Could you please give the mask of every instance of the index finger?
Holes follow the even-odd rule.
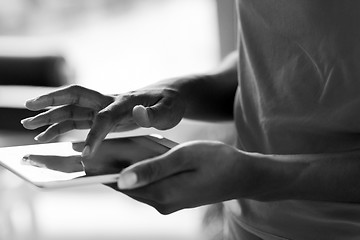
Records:
[[[28,109],[36,111],[43,109],[47,107],[58,106],[71,104],[91,108],[99,108],[101,105],[101,98],[103,95],[95,91],[76,85],[74,85],[43,95],[33,99],[28,100],[25,105]]]
[[[131,122],[131,113],[129,109],[133,107],[131,103],[124,101],[122,102],[114,102],[110,104],[105,108],[98,112],[94,120],[85,142],[85,146],[83,151],[82,156],[87,158],[92,156],[97,149],[110,131],[116,126],[114,125],[123,123],[128,124]]]
[[[92,126],[89,133],[88,134],[85,142],[85,146],[82,153],[82,157],[88,158],[91,157],[96,150],[109,132],[110,132],[113,126],[113,122],[110,111],[101,111],[96,117]]]
[[[73,150],[77,151],[78,152],[82,152],[84,148],[85,144],[84,142],[73,142],[72,145]]]

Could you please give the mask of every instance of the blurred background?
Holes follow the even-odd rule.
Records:
[[[10,0],[0,0],[0,147],[29,144],[35,144],[33,138],[42,130],[28,131],[23,129],[19,120],[35,114],[24,109],[24,102],[28,99],[69,84],[79,84],[104,93],[120,93],[135,89],[159,80],[183,75],[206,72],[218,65],[222,58],[235,48],[235,36],[234,5],[233,0]],[[40,190],[24,182],[9,172],[0,168],[0,239],[12,240],[33,239],[45,240],[66,239],[190,239],[199,239],[203,238],[202,223],[205,207],[186,210],[166,216],[161,215],[151,208],[103,186],[97,185],[58,190]],[[184,120],[174,129],[160,132],[153,129],[142,129],[130,132],[116,134],[119,136],[158,133],[175,141],[182,142],[197,139],[213,139],[232,143],[233,123],[207,123]],[[84,140],[87,131],[74,131],[59,137],[56,141]]]

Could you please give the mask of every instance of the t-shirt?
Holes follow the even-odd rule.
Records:
[[[247,151],[268,154],[306,154],[340,152],[358,149],[360,145],[360,1],[356,0],[237,0],[239,30],[238,41],[239,63],[239,84],[235,100],[234,113],[238,135],[237,144],[238,148]],[[237,228],[241,226],[266,239],[325,240],[337,239],[346,240],[360,239],[360,204],[355,204],[290,200],[266,202],[244,199],[225,203],[228,239],[237,239]]]

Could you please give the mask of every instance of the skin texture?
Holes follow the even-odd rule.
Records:
[[[84,156],[88,156],[92,155],[109,132],[116,131],[125,131],[134,129],[140,126],[145,127],[155,127],[162,130],[171,128],[178,124],[184,115],[184,105],[177,91],[171,89],[155,88],[133,92],[115,96],[104,95],[89,89],[84,88],[80,86],[73,85],[26,102],[26,107],[31,110],[40,110],[48,107],[52,107],[50,110],[33,117],[22,120],[23,126],[28,129],[35,129],[42,126],[51,125],[46,131],[38,135],[36,139],[41,142],[46,142],[54,138],[58,135],[74,129],[86,129],[91,128],[87,138],[83,152]]]
[[[162,155],[133,165],[122,172],[123,179],[128,178],[130,173],[136,173],[137,178],[135,184],[125,186],[130,182],[124,181],[119,181],[118,186],[124,193],[135,199],[140,198],[147,202],[163,214],[168,214],[184,208],[195,207],[216,202],[232,199],[237,197],[239,190],[245,196],[248,191],[246,182],[251,182],[254,176],[252,173],[253,164],[245,153],[240,152],[234,148],[219,142],[196,141],[186,143],[178,146],[167,153]],[[224,178],[229,172],[231,168],[238,173]],[[233,182],[237,182],[237,188],[233,188]],[[241,161],[237,158],[242,155]]]
[[[178,210],[232,199],[249,198],[261,201],[269,201],[293,199],[360,203],[360,182],[358,178],[360,166],[359,151],[330,154],[269,155],[244,152],[222,143],[205,141],[182,143],[165,154],[135,163],[121,171],[118,183],[110,186],[137,200],[152,206],[162,213],[167,214]],[[45,112],[22,121],[25,128],[34,129],[42,126],[49,125],[48,129],[37,137],[39,141],[46,142],[58,135],[73,129],[90,129],[82,155],[90,160],[108,133],[112,131],[122,131],[142,127],[154,127],[158,129],[168,129],[177,125],[183,117],[210,121],[231,120],[233,102],[237,84],[237,58],[231,55],[217,70],[206,75],[191,76],[167,80],[135,91],[118,95],[105,95],[95,91],[78,86],[70,86],[28,101],[25,105],[32,110],[48,109]]]
[[[83,158],[78,154],[66,156],[46,155],[42,155],[30,154],[23,157],[23,163],[26,164],[38,167],[45,168],[68,173],[83,171],[85,171],[87,175],[114,174],[118,173],[123,169],[143,158],[148,158],[154,156],[149,152],[135,153],[130,150],[132,145],[127,142],[120,139],[108,139],[103,141],[94,155],[84,163]],[[84,149],[84,142],[77,142],[72,144],[72,147],[75,151],[80,152]]]
[[[92,155],[109,132],[130,130],[140,127],[152,127],[162,130],[169,129],[177,125],[183,117],[210,121],[227,120],[232,119],[232,106],[237,84],[237,55],[231,54],[218,69],[211,74],[185,77],[166,80],[138,90],[118,95],[107,95],[76,85],[69,86],[54,92],[27,101],[25,105],[30,110],[37,110],[50,109],[36,116],[22,120],[23,126],[28,129],[35,129],[46,125],[50,125],[46,131],[38,135],[36,139],[41,142],[46,142],[65,132],[75,129],[90,129],[85,144],[83,156]]]

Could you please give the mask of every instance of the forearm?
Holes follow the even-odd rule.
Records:
[[[299,155],[267,155],[255,154],[251,156],[256,160],[257,169],[255,179],[256,183],[249,197],[255,199],[263,201],[282,200],[307,200],[320,201],[343,202],[360,203],[360,151],[341,153],[331,154]]]
[[[182,98],[185,102],[186,107],[185,114],[185,118],[200,120],[214,121],[229,120],[233,119],[233,103],[237,86],[237,56],[234,52],[225,59],[221,66],[213,72],[208,74],[198,75],[167,80],[160,83],[160,86],[173,88],[177,91],[179,91]]]
[[[184,95],[187,102],[185,116],[185,118],[215,121],[220,120],[233,120],[233,106],[236,90],[238,85],[237,64],[238,59],[236,53],[231,54],[216,71],[196,80],[187,82],[187,84],[180,85],[180,91]]]

